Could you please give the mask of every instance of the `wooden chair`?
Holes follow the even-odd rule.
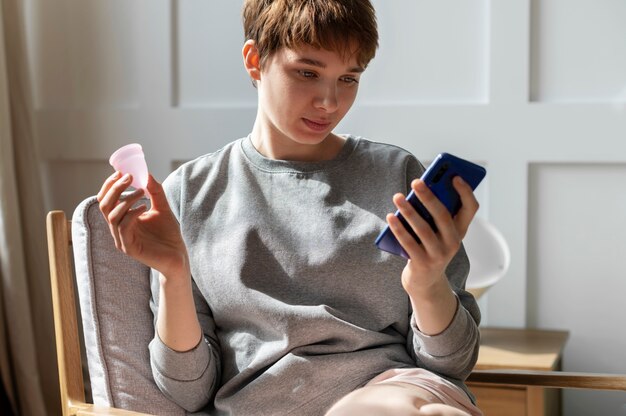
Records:
[[[76,208],[71,223],[62,211],[49,212],[47,219],[47,228],[58,364],[63,415],[127,415],[150,414],[184,415],[185,411],[163,395],[153,380],[149,360],[148,344],[154,335],[153,314],[151,307],[150,269],[116,250],[106,224],[99,210],[96,197],[89,197]],[[81,343],[84,343],[93,403],[86,403],[82,369]],[[78,330],[81,321],[82,338]],[[77,293],[79,298],[78,309],[76,299]]]
[[[51,278],[58,364],[63,415],[138,415],[147,414],[128,410],[118,409],[107,404],[94,405],[85,401],[79,332],[75,293],[76,280],[72,266],[72,222],[68,221],[63,211],[51,211],[47,217],[47,232]],[[531,386],[553,388],[616,390],[626,391],[626,376],[549,371],[493,370],[474,371],[468,380],[475,384],[487,386]],[[93,197],[81,203],[83,215],[91,210],[94,218],[100,213],[94,214],[97,203]],[[116,385],[106,387],[115,390]],[[141,409],[142,404],[133,404]],[[76,212],[73,219],[76,221]]]
[[[55,330],[62,413],[64,416],[75,415],[148,415],[146,414],[120,409],[100,407],[86,402],[83,375],[77,312],[76,306],[75,283],[71,260],[72,250],[71,221],[68,221],[63,211],[51,211],[47,217],[47,235]]]

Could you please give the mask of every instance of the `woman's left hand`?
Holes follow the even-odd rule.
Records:
[[[398,193],[393,198],[394,203],[420,240],[419,244],[404,227],[398,218],[392,214],[388,214],[386,219],[393,233],[410,258],[402,273],[402,284],[411,299],[414,310],[424,304],[432,304],[434,299],[441,298],[442,294],[449,299],[440,306],[445,309],[443,316],[453,315],[455,309],[450,311],[451,299],[456,303],[444,271],[458,251],[479,206],[472,189],[467,183],[458,176],[453,179],[453,185],[460,197],[462,205],[458,213],[453,218],[447,209],[421,180],[417,179],[412,182],[411,186],[416,195],[431,215],[439,231],[435,232],[406,199],[405,195]]]

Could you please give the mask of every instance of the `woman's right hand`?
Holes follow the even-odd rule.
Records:
[[[146,188],[151,202],[150,210],[143,204],[133,209],[133,205],[144,195],[143,189],[137,190],[121,198],[123,192],[127,190],[131,183],[132,179],[130,175],[123,175],[118,171],[106,180],[97,196],[99,203],[100,210],[108,224],[116,246],[119,250],[148,266],[157,270],[167,278],[186,277],[190,276],[190,271],[187,250],[182,237],[179,224],[170,208],[161,185],[150,174]]]

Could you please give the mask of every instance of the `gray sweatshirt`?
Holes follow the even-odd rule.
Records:
[[[391,195],[408,191],[411,180],[422,175],[423,167],[409,152],[397,147],[347,135],[346,144],[334,160],[319,162],[293,162],[267,159],[254,148],[249,137],[235,141],[224,148],[183,165],[163,182],[169,203],[180,224],[190,256],[196,306],[205,341],[189,352],[173,352],[156,336],[149,346],[154,377],[161,390],[184,409],[210,414],[259,415],[322,415],[334,402],[389,368],[423,367],[439,374],[465,389],[463,382],[475,363],[478,351],[480,313],[474,298],[463,290],[470,265],[462,248],[448,268],[447,275],[459,299],[458,308],[449,328],[434,337],[420,333],[414,321],[408,296],[401,286],[400,274],[407,260],[378,250],[373,241],[386,224],[384,215],[395,210]]]

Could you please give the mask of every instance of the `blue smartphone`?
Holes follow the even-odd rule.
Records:
[[[461,176],[474,190],[486,175],[486,170],[481,166],[447,153],[440,153],[423,174],[421,178],[435,195],[446,207],[452,216],[456,215],[461,207],[460,197],[452,185],[452,179],[456,176]],[[395,237],[388,224],[375,240],[375,245],[380,249],[408,259],[409,257]],[[412,190],[406,198],[420,215],[426,220],[436,233],[437,227],[432,217]],[[395,214],[411,235],[419,242],[419,238],[399,211]]]

